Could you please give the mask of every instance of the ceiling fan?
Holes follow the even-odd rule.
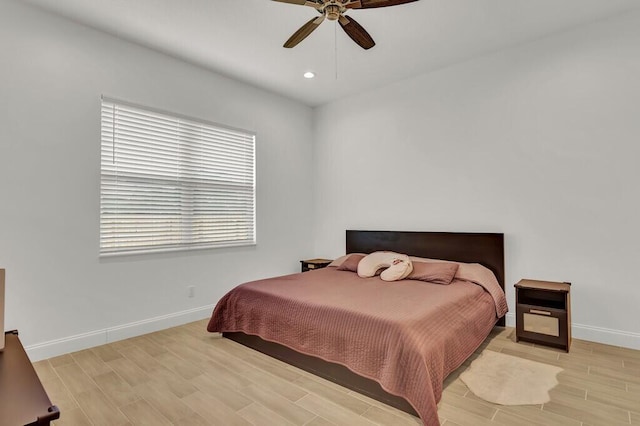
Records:
[[[349,9],[361,9],[376,8],[392,6],[413,2],[418,0],[273,0],[281,2],[312,7],[318,11],[321,16],[312,19],[305,24],[292,35],[284,44],[284,48],[292,48],[298,44],[308,36],[326,19],[333,21],[337,20],[342,28],[352,40],[364,49],[369,49],[375,46],[375,42],[365,29],[352,18],[344,15]]]

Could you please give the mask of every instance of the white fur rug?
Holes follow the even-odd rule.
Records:
[[[549,391],[558,384],[556,377],[563,369],[558,367],[508,355],[489,350],[485,350],[471,365],[467,370],[460,375],[461,379],[475,395],[487,401],[503,405],[531,405],[547,403],[550,399]]]

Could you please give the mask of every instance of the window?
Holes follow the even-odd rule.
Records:
[[[255,244],[255,135],[248,132],[224,127],[103,98],[101,118],[101,191],[100,214],[100,255],[108,255],[235,246]]]

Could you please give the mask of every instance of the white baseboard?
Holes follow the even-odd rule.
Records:
[[[25,349],[31,361],[34,362],[56,356],[137,336],[184,324],[207,318],[211,315],[214,305],[209,305],[192,309],[147,319],[104,329],[76,335],[28,346]]]
[[[76,335],[32,345],[25,347],[30,359],[33,362],[72,352],[145,334],[180,325],[207,318],[211,315],[214,305],[205,306],[130,323],[91,332]],[[572,334],[574,338],[600,343],[640,350],[640,333],[628,332],[573,323],[572,328]],[[506,326],[515,328],[515,314],[509,312],[506,316]]]
[[[505,317],[506,321],[506,326],[509,327],[514,327],[514,329],[516,325],[515,322],[515,314],[513,313],[507,313]]]
[[[572,337],[578,339],[634,349],[640,350],[640,333],[616,330],[593,326],[573,323],[571,328],[572,330]],[[509,327],[515,327],[515,314],[509,312],[506,316],[506,325]]]
[[[640,350],[640,333],[616,330],[580,324],[572,324],[572,337],[579,339],[617,346]]]

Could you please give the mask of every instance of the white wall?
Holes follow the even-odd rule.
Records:
[[[481,58],[318,108],[315,113],[305,106],[42,12],[13,0],[0,0],[0,267],[7,268],[7,305],[5,329],[18,328],[33,360],[209,315],[212,305],[232,286],[250,279],[298,271],[298,259],[309,256],[335,256],[344,252],[344,229],[383,229],[505,232],[508,299],[513,310],[512,284],[522,277],[573,281],[574,334],[580,337],[640,348],[640,323],[637,318],[640,295],[632,267],[640,257],[637,188],[640,176],[636,163],[640,149],[640,79],[640,14],[636,13]],[[107,259],[98,259],[99,187],[99,115],[101,94],[254,131],[258,133],[258,245],[254,247]],[[187,298],[187,285],[196,285],[196,298]],[[380,204],[382,196],[395,200],[393,206]]]
[[[317,255],[334,256],[344,253],[344,229],[357,229],[504,232],[506,236],[507,295],[512,313],[515,309],[513,284],[521,278],[572,281],[574,336],[640,349],[640,289],[634,271],[640,257],[639,195],[640,166],[640,15],[636,12],[470,61],[318,108],[316,112],[314,155],[315,251]]]
[[[49,14],[12,0],[1,0],[0,5],[0,267],[7,268],[6,329],[18,328],[24,344],[30,346],[33,360],[209,315],[213,304],[229,289],[246,280],[299,271],[299,259],[312,254],[311,238],[306,238],[311,210],[312,109],[298,103],[227,78]],[[185,253],[121,257],[106,260],[98,258],[99,228],[100,101],[101,94],[257,132],[257,219],[258,241],[257,247],[209,250]],[[196,298],[187,298],[187,285],[196,285]]]

